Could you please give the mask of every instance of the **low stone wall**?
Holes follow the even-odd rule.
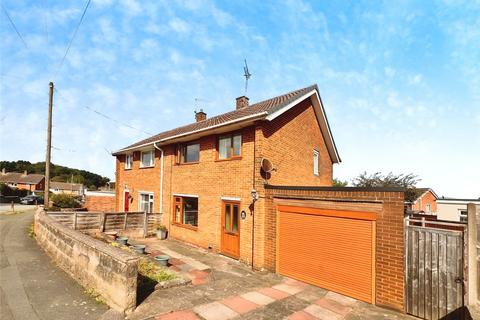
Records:
[[[55,221],[40,209],[35,215],[35,231],[37,242],[53,259],[57,264],[85,288],[92,288],[105,299],[109,306],[118,311],[128,313],[132,312],[136,306],[137,281],[138,269],[137,265],[138,257],[134,254],[109,245],[65,226]]]

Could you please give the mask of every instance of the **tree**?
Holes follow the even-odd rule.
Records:
[[[381,172],[377,172],[372,174],[367,174],[367,172],[364,172],[352,180],[353,186],[358,187],[401,187],[406,188],[405,196],[405,200],[409,201],[413,201],[417,198],[416,185],[421,179],[418,178],[418,176],[411,173],[407,174],[395,174],[391,172],[384,176]]]
[[[76,169],[53,164],[51,164],[51,181],[81,183],[85,185],[90,189],[96,189],[106,185],[109,180],[107,177],[103,177],[97,174],[84,170]],[[0,161],[0,168],[5,168],[7,172],[21,172],[26,171],[29,173],[44,174],[45,168],[45,162],[31,163],[28,161],[18,160],[20,161]],[[71,180],[73,175],[73,181]]]
[[[346,187],[348,185],[348,181],[343,181],[336,178],[334,178],[333,181],[333,186],[336,187]]]

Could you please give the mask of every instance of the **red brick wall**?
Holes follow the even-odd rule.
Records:
[[[432,213],[436,213],[437,211],[436,198],[432,192],[430,191],[425,192],[420,198],[415,201],[412,206],[412,210],[417,211],[422,211],[427,212],[426,208],[427,204],[430,204],[430,210]]]
[[[85,207],[89,211],[93,211],[112,212],[116,211],[115,209],[116,197],[114,196],[102,196],[90,195],[86,195],[85,198]]]
[[[265,140],[262,144],[259,156],[270,159],[273,163],[277,170],[272,173],[268,183],[274,185],[305,186],[332,186],[332,163],[323,137],[310,99],[306,99],[297,106],[291,109],[271,122],[266,122],[262,123],[262,132],[261,137]],[[313,174],[313,153],[314,149],[319,151],[319,176]]]
[[[381,192],[365,191],[355,188],[346,188],[342,191],[332,191],[342,189],[332,188],[310,188],[310,190],[297,190],[293,189],[288,190],[266,189],[265,214],[265,252],[264,267],[270,270],[275,271],[276,253],[276,205],[273,197],[293,197],[301,199],[307,199],[314,198],[319,204],[331,209],[369,211],[377,213],[376,228],[376,304],[385,306],[403,311],[404,285],[404,263],[403,259],[404,251],[403,239],[404,192]]]

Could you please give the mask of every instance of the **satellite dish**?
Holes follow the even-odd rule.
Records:
[[[268,159],[264,158],[262,158],[261,163],[261,167],[264,172],[269,173],[275,170],[275,169],[272,162]]]

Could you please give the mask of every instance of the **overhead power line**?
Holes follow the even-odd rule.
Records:
[[[85,108],[103,117],[116,123],[124,126],[138,131],[149,135],[153,135],[152,133],[142,130],[125,123],[119,121],[111,117],[88,106],[85,106]]]
[[[129,124],[120,121],[113,118],[106,114],[92,108],[88,106],[84,106],[84,108],[90,111],[95,113],[100,116],[113,122],[122,126],[127,127],[129,128],[148,135],[153,135],[153,134],[149,132],[135,127]],[[67,101],[67,98],[66,98],[59,92],[57,88],[54,88],[55,92],[59,95],[61,99]]]
[[[15,24],[8,13],[6,9],[3,5],[3,2],[1,5],[2,9],[7,17],[10,23],[16,32],[19,38],[20,38],[26,49],[28,49],[28,46],[26,42],[20,33]]]
[[[68,54],[74,39],[76,39],[75,38],[80,26],[82,23],[86,13],[89,7],[91,0],[88,0],[86,5],[84,9],[78,24],[77,25],[73,34],[73,35],[68,44],[64,55],[54,75],[54,79],[58,74],[58,73],[61,69]]]

